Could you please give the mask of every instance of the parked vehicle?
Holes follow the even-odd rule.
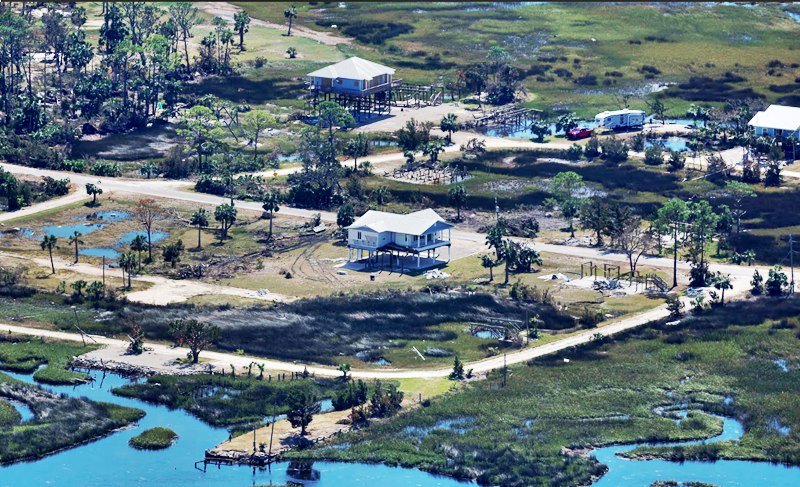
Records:
[[[614,111],[605,111],[596,115],[595,119],[597,126],[609,129],[625,129],[642,127],[644,123],[645,117],[645,111],[625,109]]]
[[[569,131],[567,134],[568,139],[573,140],[589,137],[592,135],[592,129],[584,127],[578,127]]]

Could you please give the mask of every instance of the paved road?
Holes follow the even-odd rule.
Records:
[[[11,172],[62,178],[66,175],[74,182],[81,185],[91,181],[107,191],[124,191],[146,195],[209,204],[218,204],[224,200],[218,197],[181,191],[177,189],[182,183],[178,182],[136,179],[103,178],[69,173],[24,167],[0,163],[0,166]],[[595,332],[607,335],[638,326],[652,320],[667,316],[666,308],[662,306],[647,312],[543,346],[529,348],[509,355],[505,358],[509,364],[519,363],[591,340]],[[537,250],[575,257],[585,261],[599,260],[627,263],[627,256],[598,249],[530,242]],[[253,362],[262,363],[272,370],[302,371],[304,366],[275,361],[253,359],[220,353],[204,352],[202,356],[226,366],[231,363],[238,367]],[[444,377],[449,374],[449,369],[434,370],[382,371],[353,371],[354,377],[371,378],[427,378]],[[735,288],[726,294],[731,298],[747,291],[752,268],[721,264],[711,264],[711,271],[730,274]],[[320,213],[324,221],[335,221],[337,216],[333,213],[282,207],[278,213],[291,216],[310,217],[314,213]],[[503,357],[495,357],[469,365],[476,373],[503,367]],[[54,332],[1,325],[5,328],[36,335],[53,336],[75,340],[81,338],[76,335]],[[672,268],[672,260],[667,258],[650,257],[640,259],[642,265]],[[485,241],[485,235],[466,231],[453,231],[451,237],[479,242]],[[168,347],[154,346],[156,355],[165,357],[184,356],[184,352],[172,351]],[[309,371],[322,375],[337,375],[338,371],[322,367],[309,367]],[[238,208],[261,210],[260,204],[241,201],[235,201]],[[126,346],[125,342],[97,338],[102,342],[117,348]],[[684,271],[690,267],[687,262],[679,262],[678,267]]]

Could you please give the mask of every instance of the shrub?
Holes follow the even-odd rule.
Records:
[[[604,140],[601,145],[602,149],[602,156],[607,162],[618,163],[627,160],[629,148],[627,144],[613,136]]]
[[[261,68],[267,63],[267,59],[263,56],[259,56],[255,58],[254,63],[255,68]]]
[[[685,156],[681,152],[677,151],[671,151],[670,156],[667,162],[669,166],[669,171],[676,171],[685,168]]]
[[[434,347],[429,347],[424,351],[424,355],[432,357],[450,357],[454,355],[454,351],[450,349],[446,348]]]
[[[660,70],[652,66],[647,65],[643,65],[640,69],[639,71],[642,73],[649,73],[654,75],[658,75],[662,73],[661,72]]]
[[[631,143],[631,149],[635,151],[640,152],[644,150],[646,139],[642,132],[636,134],[630,139]]]
[[[552,72],[557,76],[561,78],[571,78],[573,74],[572,72],[566,69],[562,68],[557,69]]]
[[[584,149],[584,156],[591,159],[600,155],[600,145],[597,136],[593,134],[588,141]]]
[[[646,165],[659,166],[663,164],[664,162],[662,151],[656,146],[651,146],[645,151],[645,155],[644,162]]]
[[[615,77],[619,78],[623,77],[623,73],[622,73],[618,71],[608,71],[603,74],[607,77]]]
[[[583,154],[583,147],[577,144],[573,144],[566,152],[568,160],[576,161],[581,158]]]
[[[593,86],[598,85],[597,77],[591,74],[587,74],[574,79],[574,83],[581,85],[586,85]]]

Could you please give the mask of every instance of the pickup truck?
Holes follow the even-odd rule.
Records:
[[[578,127],[569,131],[567,134],[568,139],[573,140],[582,139],[580,138],[590,137],[592,134],[592,130],[588,128],[584,127]]]

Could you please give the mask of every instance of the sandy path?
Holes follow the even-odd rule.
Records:
[[[65,196],[45,201],[16,211],[10,212],[0,213],[0,222],[6,221],[35,214],[43,211],[60,207],[73,203],[91,199],[92,198],[79,189]],[[0,227],[0,231],[5,228]]]
[[[248,289],[225,286],[220,286],[192,280],[175,280],[158,276],[133,274],[132,281],[147,282],[155,284],[145,290],[123,294],[129,301],[155,305],[163,305],[184,302],[193,297],[203,295],[226,295],[244,297],[272,302],[277,301],[282,302],[291,301],[292,299],[278,293],[270,293],[259,295]],[[55,257],[53,263],[57,270],[68,270],[87,275],[99,277],[103,277],[103,269],[87,263],[74,264]],[[50,260],[45,258],[29,258],[25,256],[15,254],[0,252],[1,254],[24,259],[43,267],[50,268]],[[118,268],[106,268],[105,275],[109,277],[122,277],[122,270]]]
[[[292,26],[292,37],[304,37],[332,46],[339,44],[352,44],[353,40],[350,38],[337,36],[327,32],[323,32],[315,31],[304,26],[297,24],[296,19]],[[234,14],[242,9],[239,7],[226,2],[199,2],[194,4],[198,9],[210,15],[220,17],[227,21],[230,25],[233,23]],[[277,24],[267,21],[251,18],[251,25],[256,25],[288,32],[288,24]]]

